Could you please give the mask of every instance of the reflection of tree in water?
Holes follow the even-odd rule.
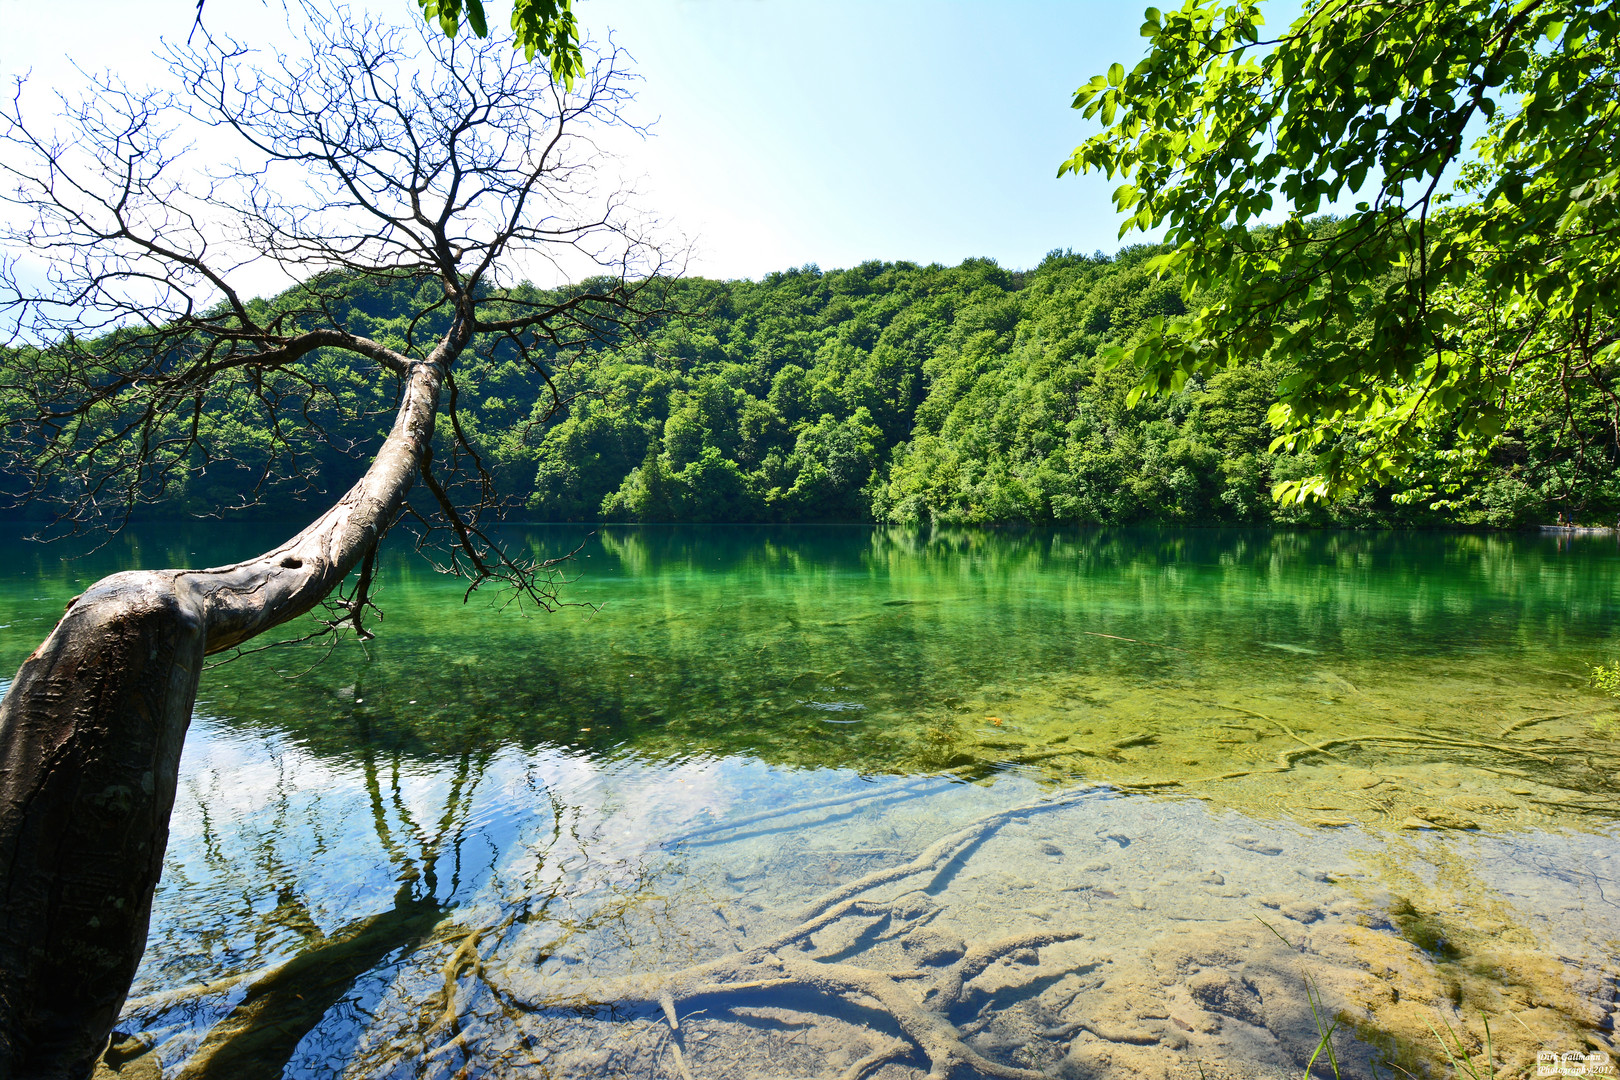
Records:
[[[371,1074],[455,1043],[482,984],[482,956],[525,925],[546,924],[560,949],[581,935],[606,934],[628,949],[642,931],[613,926],[658,908],[650,874],[633,860],[605,858],[597,852],[612,813],[587,813],[556,798],[530,761],[523,795],[540,830],[504,852],[496,839],[481,836],[473,802],[492,758],[489,751],[464,752],[455,760],[437,821],[419,820],[406,797],[398,752],[382,763],[369,744],[358,753],[374,831],[398,884],[391,907],[322,933],[299,891],[297,871],[279,848],[294,812],[283,757],[272,803],[246,866],[230,860],[207,812],[203,813],[203,861],[224,883],[199,947],[192,926],[177,928],[166,943],[179,957],[166,967],[185,976],[236,968],[239,974],[148,995],[127,1004],[115,1041],[103,1064],[104,1075],[155,1077],[159,1061],[187,1080],[275,1078],[294,1062],[333,1074],[349,1069]],[[458,911],[459,894],[477,879],[488,897]],[[291,945],[300,949],[290,960],[258,966]],[[170,887],[199,887],[175,874]],[[329,838],[316,834],[315,847],[326,847]]]
[[[540,826],[512,858],[498,864],[499,852],[491,859],[484,897],[441,924],[407,970],[396,971],[367,1019],[368,1028],[347,1059],[333,1059],[352,1075],[390,1075],[401,1067],[414,1076],[426,1061],[434,1071],[467,1055],[472,1040],[512,1014],[510,1002],[490,979],[489,960],[521,938],[531,953],[541,941],[537,964],[586,940],[626,955],[646,945],[649,935],[661,939],[679,938],[680,930],[671,924],[669,898],[658,891],[661,876],[639,858],[615,855],[608,833],[615,828],[613,807],[586,809],[563,802],[540,777],[532,760],[526,768],[522,795],[542,808],[533,815]],[[547,1043],[547,1024],[532,1022],[506,1032],[503,1046],[484,1046],[479,1061]]]
[[[612,809],[586,817],[530,779],[530,792],[550,806],[539,835],[491,882],[492,899],[452,922],[435,873],[441,853],[460,862],[473,789],[485,762],[462,758],[441,818],[431,835],[415,827],[394,784],[393,813],[405,828],[391,829],[375,765],[367,759],[366,778],[378,834],[402,880],[394,909],[351,923],[275,969],[137,1002],[131,1018],[164,1027],[189,1007],[197,1019],[242,981],[250,986],[185,1064],[181,1077],[278,1077],[295,1055],[336,1075],[452,1074],[470,1062],[501,1075],[533,1065],[537,1075],[592,1075],[561,1064],[558,1052],[591,1048],[593,1023],[623,1021],[652,1075],[687,1075],[687,1038],[676,1012],[712,1013],[743,1028],[696,1052],[710,1062],[745,1053],[750,1032],[791,1038],[822,1014],[845,1040],[851,1014],[886,1030],[867,1032],[860,1074],[920,1052],[944,1071],[971,1063],[986,1075],[1030,1078],[1029,1070],[1000,1066],[966,1045],[948,1016],[969,1004],[983,1012],[992,1003],[965,984],[1009,954],[1074,937],[1061,932],[1025,934],[952,952],[948,939],[925,929],[939,912],[921,893],[948,880],[998,826],[1065,804],[1062,800],[995,813],[933,843],[914,859],[864,875],[818,900],[793,929],[716,960],[711,925],[690,919],[692,910],[718,910],[679,882],[679,859],[652,870],[643,859],[612,857]],[[923,792],[910,785],[897,791],[829,799],[783,810],[825,809],[835,820],[859,805],[915,798]],[[895,972],[857,966],[850,958],[883,942],[903,942],[915,970]],[[763,814],[688,833],[682,840],[702,844],[709,833],[733,834],[742,826],[776,832],[771,816]],[[938,976],[935,1000],[920,1005],[899,981]],[[911,878],[917,886],[897,902],[875,900],[872,889]],[[847,931],[851,939],[833,955],[814,956],[813,943]],[[689,965],[649,976],[625,973],[683,959]],[[755,1013],[789,1007],[791,1018]]]
[[[256,846],[252,879],[232,870],[204,814],[205,857],[211,869],[226,876],[243,895],[242,909],[218,912],[223,935],[242,936],[236,921],[254,928],[254,959],[274,952],[291,931],[302,939],[303,949],[285,963],[182,990],[155,994],[127,1005],[121,1030],[203,1026],[230,999],[235,1003],[210,1029],[179,1075],[189,1078],[229,1077],[234,1078],[279,1077],[301,1041],[343,1000],[351,996],[358,981],[393,954],[408,955],[439,932],[459,883],[461,851],[473,797],[489,754],[463,753],[453,772],[443,812],[432,831],[423,830],[413,819],[401,791],[398,755],[393,760],[387,799],[408,836],[399,838],[391,825],[373,748],[364,748],[361,757],[376,833],[400,881],[392,908],[350,922],[327,934],[321,932],[296,889],[296,873],[284,864],[278,849],[289,809],[285,774],[280,777],[273,813]],[[138,1063],[140,1041],[115,1038],[115,1052],[108,1058],[128,1071]],[[447,844],[454,869],[442,898],[438,866]],[[274,907],[263,912],[257,899],[267,887],[278,898]]]
[[[242,865],[227,852],[222,828],[227,824],[216,820],[215,804],[227,802],[217,773],[205,787],[201,776],[189,777],[184,783],[192,798],[200,835],[200,862],[205,873],[196,876],[184,860],[168,859],[162,889],[190,897],[193,911],[205,911],[213,917],[206,923],[194,918],[155,927],[151,937],[168,961],[143,981],[173,984],[213,971],[251,969],[321,934],[298,888],[296,868],[288,865],[278,842],[294,819],[292,788],[285,756],[276,752],[271,759],[277,774],[272,789],[274,796],[254,834],[250,862]],[[320,814],[299,820],[316,849],[328,846],[326,822]],[[265,911],[266,898],[275,897],[275,907]],[[206,894],[207,906],[195,902]]]

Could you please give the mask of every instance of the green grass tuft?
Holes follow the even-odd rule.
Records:
[[[1429,1025],[1444,1050],[1458,1080],[1495,1080],[1494,1054],[1488,1020],[1482,1010],[1480,1015],[1484,1028],[1484,1060],[1483,1071],[1473,1060],[1459,1034],[1442,1018],[1442,1023],[1451,1039],[1450,1043],[1433,1026]]]

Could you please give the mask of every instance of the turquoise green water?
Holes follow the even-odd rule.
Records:
[[[1476,1038],[1489,1015],[1501,1062],[1533,1063],[1540,1048],[1610,1050],[1619,914],[1620,704],[1589,689],[1587,665],[1620,658],[1620,556],[1613,542],[1492,536],[1121,530],[909,533],[857,528],[548,528],[512,529],[511,540],[551,556],[579,545],[559,612],[526,616],[435,575],[401,548],[383,557],[377,639],[271,650],[227,662],[204,677],[148,952],[124,1026],[173,1075],[916,1076],[1017,1068],[1048,1076],[1297,1074],[1318,1039],[1305,977],[1328,994],[1347,1076],[1444,1063],[1429,1024]],[[75,592],[114,568],[223,563],[263,547],[264,529],[137,533],[76,564],[23,544],[6,548],[0,605],[0,664],[16,666]],[[866,874],[896,873],[942,838],[996,813],[1011,814],[942,863],[865,886],[836,918],[757,957],[751,951],[799,928],[807,904]],[[923,1044],[897,1000],[940,1020],[981,1064]],[[701,986],[671,974],[732,957]],[[974,974],[975,943],[997,956]]]

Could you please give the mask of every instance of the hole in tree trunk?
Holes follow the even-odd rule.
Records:
[[[283,568],[296,569],[302,567],[302,560],[294,556],[287,556],[282,558],[279,565]]]

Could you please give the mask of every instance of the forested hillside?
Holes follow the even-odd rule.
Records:
[[[753,282],[692,279],[674,283],[670,315],[607,347],[551,356],[549,372],[564,405],[547,421],[551,392],[504,342],[488,341],[455,378],[457,416],[517,519],[559,521],[825,522],[1103,524],[1415,524],[1514,527],[1565,512],[1582,519],[1609,518],[1620,503],[1614,433],[1565,418],[1603,410],[1601,401],[1522,403],[1483,472],[1448,498],[1381,487],[1337,505],[1277,506],[1269,494],[1274,482],[1308,474],[1312,459],[1271,453],[1266,414],[1276,382],[1290,373],[1274,365],[1238,369],[1126,407],[1135,372],[1106,365],[1099,351],[1131,340],[1148,319],[1184,312],[1186,297],[1144,265],[1154,250],[1139,246],[1110,257],[1053,253],[1032,271],[1010,271],[980,259],[949,267],[873,262],[837,272],[802,267]],[[375,445],[393,394],[335,360],[317,379],[286,386],[277,415],[266,415],[258,396],[221,390],[199,415],[218,460],[193,457],[146,481],[164,493],[152,514],[206,513],[235,505],[257,515],[300,517],[302,498],[348,485],[366,463],[351,453]],[[348,328],[402,348],[411,329],[400,314],[422,288],[404,282],[397,293],[356,293],[346,317]],[[432,339],[431,318],[413,329],[416,339]],[[1444,463],[1448,448],[1436,445],[1433,465]]]

